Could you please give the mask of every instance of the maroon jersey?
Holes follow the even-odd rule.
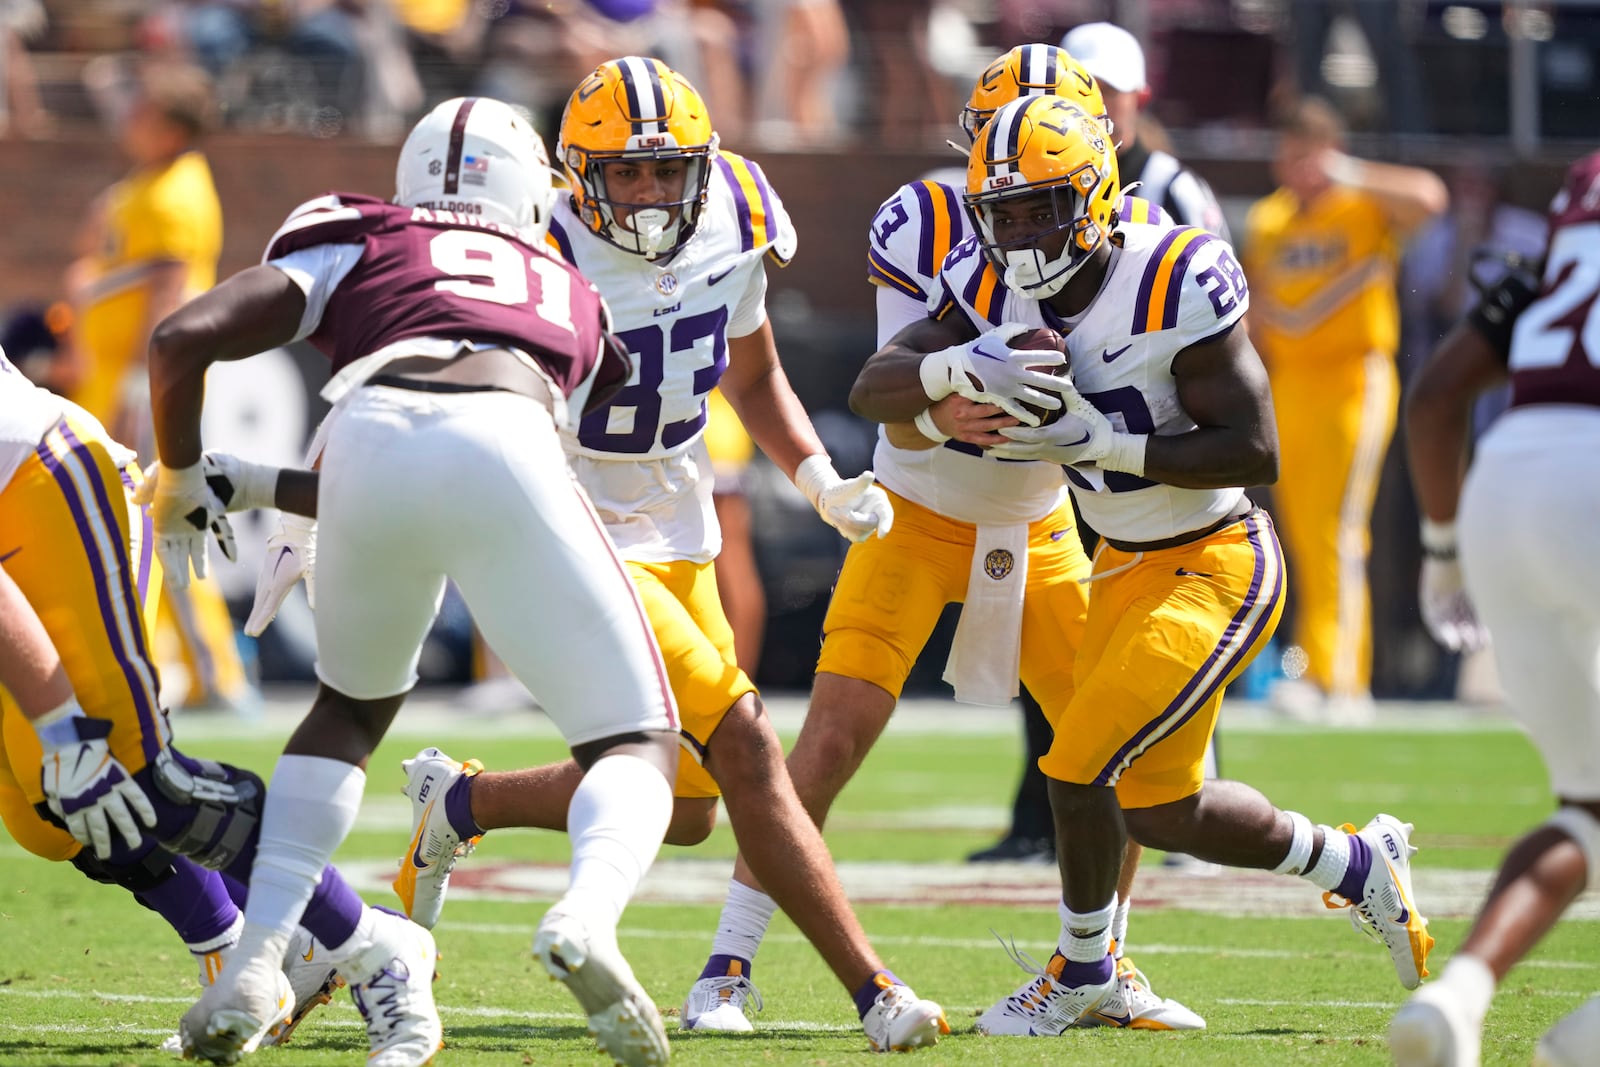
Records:
[[[318,278],[315,285],[333,285],[319,323],[308,339],[332,360],[334,374],[355,360],[409,338],[431,337],[519,348],[538,362],[568,397],[592,375],[600,358],[609,318],[598,291],[571,266],[525,242],[512,230],[464,211],[444,211],[407,207],[361,195],[332,194],[297,207],[268,245],[265,262],[322,245],[361,246],[360,259],[342,277]]]
[[[1575,162],[1549,209],[1547,249],[1540,293],[1518,318],[1512,336],[1509,359],[1513,407],[1534,404],[1600,404],[1600,240],[1600,151]]]

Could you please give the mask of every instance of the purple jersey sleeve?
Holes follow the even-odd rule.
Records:
[[[429,337],[514,347],[536,359],[568,397],[595,370],[605,333],[603,303],[592,285],[571,266],[524,242],[514,231],[465,213],[406,207],[369,197],[337,194],[302,204],[271,239],[265,257],[270,260],[322,244],[361,245],[361,258],[329,296],[326,308],[309,340],[332,360],[334,374],[357,359],[410,338]]]

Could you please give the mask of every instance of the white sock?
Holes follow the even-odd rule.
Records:
[[[567,822],[573,853],[568,890],[555,908],[592,916],[612,930],[658,852],[671,817],[673,802],[671,786],[659,770],[641,757],[619,754],[601,757],[584,776],[570,802]]]
[[[1110,952],[1111,930],[1118,901],[1114,895],[1111,902],[1101,909],[1086,913],[1071,912],[1064,902],[1057,904],[1061,927],[1058,950],[1068,961],[1083,963],[1097,963]]]
[[[710,954],[732,956],[752,963],[777,907],[776,902],[764,892],[731,879],[712,945]]]
[[[1346,832],[1327,826],[1321,826],[1324,833],[1324,845],[1316,864],[1303,876],[1325,891],[1336,891],[1348,870],[1350,853],[1349,836]]]
[[[192,955],[203,956],[236,944],[241,934],[244,923],[244,917],[242,913],[236,915],[233,922],[226,931],[209,941],[186,943]]]
[[[1126,953],[1126,938],[1131,901],[1118,900],[1111,925],[1111,933],[1112,939],[1115,944],[1115,956],[1120,960]]]
[[[294,930],[333,853],[348,835],[357,817],[366,777],[363,771],[351,763],[320,757],[285,755],[279,759],[267,793],[245,913],[247,922],[287,936]]]
[[[1496,982],[1491,970],[1483,960],[1473,955],[1458,953],[1448,963],[1436,983],[1448,987],[1453,1000],[1467,1010],[1470,1018],[1481,1022],[1486,1014],[1495,992]]]

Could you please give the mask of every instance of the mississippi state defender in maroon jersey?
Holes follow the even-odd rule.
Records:
[[[540,250],[549,216],[550,178],[544,147],[528,125],[495,100],[465,99],[445,103],[420,122],[400,152],[395,203],[337,194],[301,206],[273,238],[263,265],[240,273],[161,323],[152,346],[151,371],[161,465],[151,508],[161,553],[183,565],[204,553],[203,530],[217,519],[218,493],[236,509],[286,500],[277,471],[224,459],[227,478],[208,487],[200,462],[199,418],[205,367],[305,337],[329,356],[334,371],[314,508],[320,529],[317,574],[318,697],[278,764],[265,808],[244,933],[222,976],[184,1018],[185,1051],[229,1063],[278,1012],[264,968],[277,968],[286,938],[329,856],[354,823],[367,759],[415,682],[417,658],[448,578],[455,580],[491,646],[540,699],[586,771],[567,816],[574,855],[569,893],[546,914],[534,946],[548,970],[574,990],[600,1043],[621,1064],[665,1063],[668,1049],[658,1014],[615,946],[617,919],[661,843],[672,807],[678,725],[660,654],[626,571],[566,465],[558,433],[575,428],[585,404],[628,374],[624,353],[608,340],[605,304],[579,273]],[[359,991],[397,971],[432,975],[433,941],[408,922],[399,952],[362,951],[345,971],[360,1004],[385,1003],[371,1029],[374,1065],[422,1065],[439,1046],[439,1023],[426,987]],[[441,789],[428,803],[462,804],[467,795]]]
[[[1573,164],[1549,211],[1549,232],[1542,270],[1519,264],[1441,344],[1414,383],[1406,411],[1412,474],[1422,509],[1425,559],[1421,596],[1425,620],[1436,638],[1450,648],[1473,648],[1492,635],[1500,676],[1511,706],[1544,757],[1560,805],[1556,814],[1513,846],[1469,936],[1437,982],[1423,988],[1398,1012],[1389,1031],[1395,1062],[1407,1067],[1478,1062],[1483,1018],[1497,982],[1532,948],[1584,888],[1600,886],[1600,561],[1595,532],[1600,526],[1600,157],[1599,151]],[[1599,997],[1556,1024],[1541,1040],[1537,1062],[1555,1067],[1591,1064],[1600,1039]],[[1464,484],[1460,476],[1474,397],[1509,377],[1512,405],[1480,441]]]

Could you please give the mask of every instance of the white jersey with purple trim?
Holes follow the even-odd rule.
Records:
[[[0,491],[4,490],[22,462],[37,449],[45,435],[66,415],[93,426],[99,426],[98,420],[76,404],[32,383],[0,350]],[[118,466],[134,460],[134,453],[113,442],[102,428],[101,435],[109,444]]]
[[[1020,297],[1005,288],[974,236],[951,252],[940,275],[940,292],[929,299],[932,315],[963,314],[981,331],[1009,321],[1054,328],[1067,336],[1073,383],[1120,431],[1171,436],[1197,428],[1179,403],[1171,362],[1182,349],[1224,334],[1238,323],[1248,307],[1248,285],[1228,242],[1199,228],[1162,224],[1120,223],[1102,288],[1085,311],[1066,322],[1039,301]],[[1244,489],[1188,490],[1087,465],[1065,472],[1086,523],[1103,536],[1122,542],[1153,542],[1204,528],[1232,512]]]
[[[765,323],[766,258],[783,267],[795,253],[796,232],[774,189],[756,163],[724,151],[713,164],[706,201],[693,236],[677,254],[659,264],[620,249],[587,230],[565,197],[554,212],[548,241],[598,288],[611,310],[613,331],[629,347],[634,364],[628,383],[606,405],[584,416],[578,432],[562,438],[579,478],[625,558],[637,562],[710,561],[721,547],[711,499],[712,473],[701,440],[707,417],[706,399],[727,368],[729,339],[751,335]]]
[[[950,518],[969,523],[1009,523],[1037,521],[1056,507],[1065,488],[1058,466],[1046,463],[997,459],[974,446],[952,440],[935,449],[899,449],[889,442],[886,429],[880,427],[872,466],[878,481],[902,496]],[[908,322],[926,314],[931,296],[939,291],[938,273],[949,252],[972,235],[970,218],[955,187],[926,179],[902,185],[876,212],[869,235],[868,279],[883,290],[878,299],[880,317],[884,316],[888,293],[907,306],[894,320]],[[1119,215],[1145,221],[1162,217],[1158,206],[1126,196],[1119,206]],[[880,329],[879,345],[887,340]]]

